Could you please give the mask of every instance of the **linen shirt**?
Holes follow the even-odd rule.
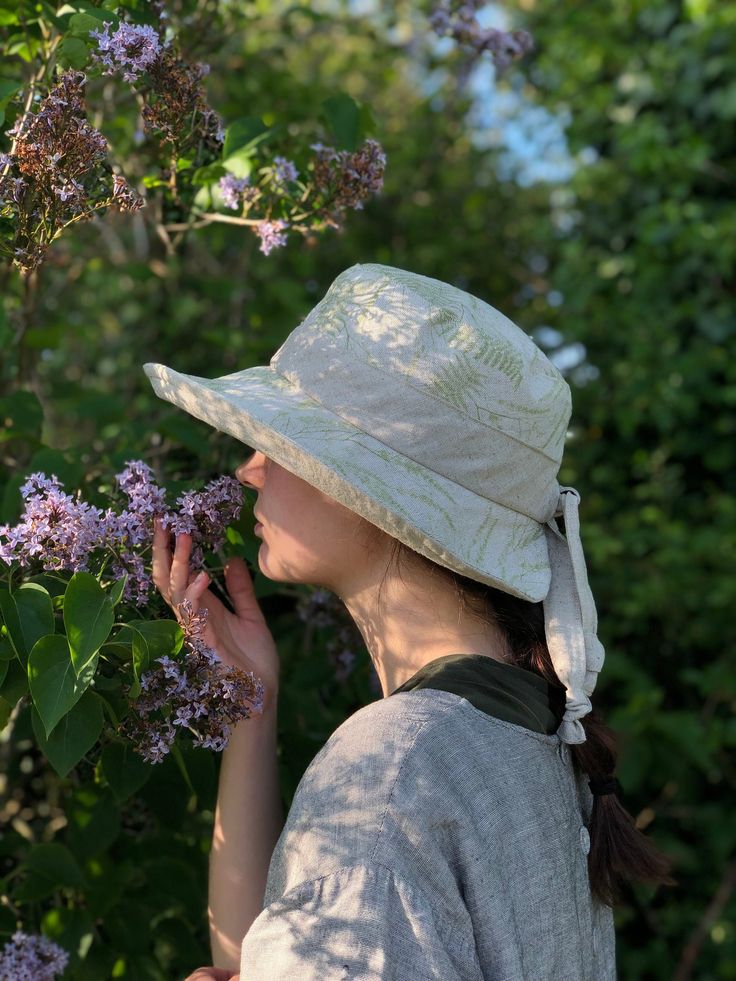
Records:
[[[353,979],[357,981],[482,981],[616,981],[613,910],[592,900],[586,866],[590,842],[587,828],[592,800],[585,777],[575,772],[568,747],[558,737],[490,716],[457,692],[428,688],[396,692],[357,711],[336,730],[305,771],[271,861],[262,911],[242,941],[240,981]]]

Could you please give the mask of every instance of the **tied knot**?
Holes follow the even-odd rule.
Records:
[[[566,710],[558,731],[559,738],[565,743],[578,744],[586,741],[585,731],[580,720],[592,710],[590,699],[604,661],[604,649],[597,636],[597,612],[589,583],[580,534],[579,509],[580,495],[573,487],[561,487],[557,507],[553,516],[545,525],[551,573],[550,589],[544,601],[545,631],[552,664],[559,679],[566,689]],[[558,523],[560,518],[564,524],[564,534]]]
[[[612,775],[607,777],[598,779],[590,779],[588,783],[591,793],[595,796],[602,796],[611,794],[615,794],[617,797],[621,797],[622,788],[617,778]]]

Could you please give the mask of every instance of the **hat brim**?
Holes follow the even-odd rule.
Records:
[[[544,526],[535,520],[489,500],[411,460],[342,419],[269,366],[257,366],[212,380],[184,374],[157,363],[143,365],[157,395],[266,456],[421,554],[461,574],[534,602],[542,601],[549,590],[550,568]]]

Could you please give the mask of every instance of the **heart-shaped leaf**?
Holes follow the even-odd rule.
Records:
[[[52,635],[38,639],[29,656],[28,667],[29,686],[34,704],[42,720],[48,739],[57,724],[73,707],[92,681],[97,664],[98,655],[93,656],[78,677],[74,671],[67,639],[60,635]]]
[[[114,620],[114,607],[111,599],[104,591],[95,577],[87,572],[77,572],[71,578],[64,597],[64,621],[75,673],[79,676],[98,651],[107,638],[112,628]]]
[[[35,708],[32,713],[32,726],[39,747],[59,776],[65,777],[97,740],[103,728],[103,712],[100,697],[90,691],[86,691],[74,707],[61,720],[54,730],[50,737],[46,738],[42,719]]]

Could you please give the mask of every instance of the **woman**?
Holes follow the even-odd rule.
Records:
[[[211,380],[182,375],[158,364],[145,367],[158,394],[257,450],[236,472],[240,481],[258,491],[259,569],[275,581],[309,583],[335,591],[354,618],[375,666],[384,697],[357,712],[339,727],[303,775],[285,825],[276,784],[276,714],[279,656],[243,563],[232,559],[225,573],[233,614],[210,593],[207,575],[189,575],[190,539],[181,535],[172,554],[167,534],[156,530],[153,579],[175,612],[183,601],[209,610],[209,640],[224,660],[260,675],[268,693],[263,715],[240,723],[223,757],[210,868],[210,927],[215,968],[201,968],[190,979],[326,979],[611,979],[616,977],[612,906],[621,880],[669,883],[668,862],[638,831],[619,802],[612,737],[592,715],[590,697],[604,659],[578,531],[578,493],[556,482],[571,406],[564,379],[525,334],[495,309],[455,287],[392,267],[366,263],[344,271],[267,365]]]

